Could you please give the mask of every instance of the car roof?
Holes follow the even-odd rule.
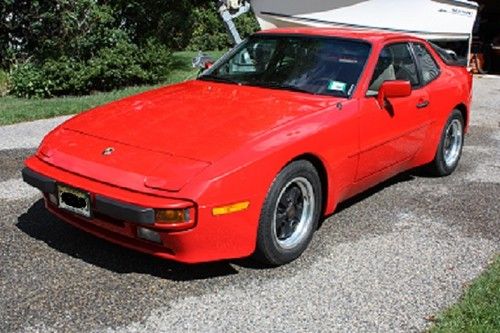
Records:
[[[318,36],[347,38],[364,40],[373,43],[394,39],[400,39],[400,38],[412,40],[419,40],[423,41],[423,39],[410,35],[402,33],[377,30],[360,30],[344,28],[328,28],[306,27],[300,27],[296,28],[281,28],[265,30],[258,32],[258,34],[290,34]]]

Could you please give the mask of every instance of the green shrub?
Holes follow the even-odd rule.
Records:
[[[42,69],[32,63],[24,63],[26,64],[19,65],[14,68],[11,78],[12,84],[12,88],[11,93],[12,93],[19,97],[43,97],[50,96],[53,85],[50,81],[45,79]]]
[[[8,93],[10,88],[10,84],[9,75],[4,71],[0,69],[0,97],[3,96],[4,96]]]
[[[100,50],[96,56],[89,61],[85,73],[88,77],[86,80],[90,88],[101,91],[107,91],[115,88],[138,83],[142,83],[145,74],[138,61],[139,48],[134,44],[122,42],[112,48],[104,48]]]
[[[34,96],[39,97],[47,97],[85,93],[87,92],[86,85],[87,78],[85,75],[85,65],[77,60],[64,56],[56,60],[50,59],[45,62],[40,68],[41,73],[43,73],[43,80],[39,83],[44,87],[43,94],[31,95],[24,93],[30,97]],[[15,85],[16,90],[22,87]]]
[[[174,65],[173,57],[171,51],[154,39],[149,39],[141,49],[139,56],[139,60],[141,67],[145,72],[145,81],[148,83],[155,83],[165,81],[168,77],[170,72]]]
[[[105,91],[126,86],[158,83],[166,78],[172,66],[171,52],[154,37],[134,40],[132,31],[125,26],[123,18],[110,5],[93,0],[79,0],[75,1],[57,0],[50,2],[34,2],[30,4],[18,0],[14,0],[11,10],[13,19],[19,20],[32,34],[21,34],[18,38],[12,39],[12,43],[22,42],[16,48],[16,63],[21,63],[12,67],[12,94],[24,97],[48,97],[66,95],[80,95],[95,91]]]
[[[121,40],[113,47],[105,47],[98,51],[96,55],[87,61],[82,61],[77,59],[64,56],[56,60],[50,59],[41,64],[36,64],[29,62],[14,69],[12,77],[12,93],[20,97],[38,97],[42,98],[66,95],[80,95],[95,91],[107,91],[126,86],[156,83],[166,79],[172,67],[172,57],[170,51],[153,41],[149,41],[142,49],[132,43]]]

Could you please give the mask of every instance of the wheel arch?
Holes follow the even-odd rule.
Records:
[[[311,163],[315,168],[320,178],[322,194],[321,216],[325,215],[326,210],[329,197],[329,179],[328,172],[324,163],[318,156],[312,153],[305,153],[295,157],[286,164],[287,165],[293,162],[301,160],[305,160]]]
[[[469,124],[469,119],[467,106],[463,103],[459,103],[461,104],[456,105],[454,109],[456,109],[460,111],[464,120],[465,128],[467,128]]]

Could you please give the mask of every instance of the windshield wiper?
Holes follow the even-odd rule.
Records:
[[[259,82],[257,83],[250,83],[250,86],[251,85],[268,88],[272,89],[276,89],[287,90],[291,91],[316,95],[316,93],[296,86],[287,84],[283,84],[275,82]]]
[[[234,84],[241,85],[241,83],[237,81],[226,77],[222,77],[211,74],[204,74],[206,75],[199,76],[198,79],[200,80],[215,81],[213,82],[229,83]]]

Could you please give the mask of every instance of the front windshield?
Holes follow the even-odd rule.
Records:
[[[296,91],[308,93],[345,97],[351,96],[362,72],[370,51],[370,45],[365,42],[336,38],[307,36],[267,35],[254,35],[216,63],[213,67],[203,73],[198,79],[205,80]]]

